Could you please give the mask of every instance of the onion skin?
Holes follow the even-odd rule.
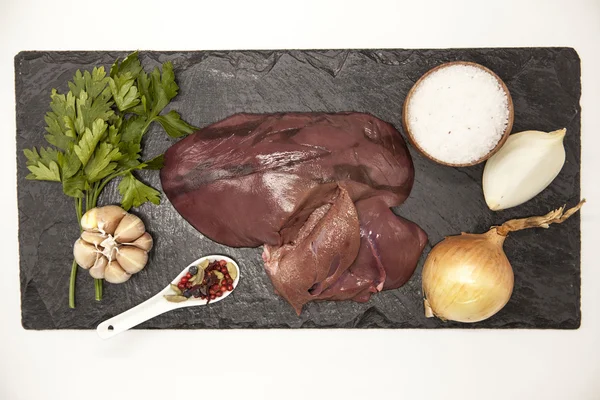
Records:
[[[422,278],[425,301],[426,315],[435,316],[441,319],[469,323],[485,320],[500,311],[510,299],[514,285],[514,275],[510,263],[503,250],[503,244],[506,237],[497,233],[496,227],[483,234],[463,234],[446,238],[432,249],[424,265]]]
[[[427,318],[435,316],[441,319],[470,323],[484,320],[492,316],[502,309],[510,299],[514,285],[514,276],[512,268],[503,250],[503,245],[507,235],[511,232],[534,228],[548,228],[552,224],[561,224],[582,208],[586,199],[582,199],[577,205],[568,209],[563,206],[551,211],[544,215],[508,220],[500,226],[493,227],[484,234],[463,234],[448,237],[436,245],[429,254],[424,265],[422,276],[425,312]]]

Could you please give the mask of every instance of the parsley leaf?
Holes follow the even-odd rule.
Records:
[[[38,161],[36,165],[30,165],[27,167],[31,173],[25,177],[27,178],[25,179],[38,180],[55,181],[60,182],[60,171],[57,162],[51,161],[46,164],[42,161]]]
[[[24,152],[27,159],[27,167],[31,173],[27,175],[26,179],[35,180],[60,181],[60,171],[58,162],[59,160],[59,153],[63,154],[50,147],[46,148],[41,147],[39,153],[36,148],[29,149],[25,149]]]
[[[109,125],[108,130],[109,130],[108,137],[108,142],[115,146],[116,146],[120,143],[121,139],[121,135],[119,132],[122,123],[122,119],[120,117],[115,120],[113,124]]]
[[[151,82],[149,78],[148,74],[142,71],[142,72],[138,74],[137,81],[137,85],[141,100],[141,104],[140,104],[132,110],[134,113],[142,115],[140,114],[148,115],[150,111],[149,107],[151,106],[150,102],[151,102],[150,86]]]
[[[46,140],[51,144],[60,149],[67,150],[76,136],[72,129],[75,116],[75,96],[70,91],[67,96],[59,94],[54,88],[51,94],[51,101],[50,106],[52,111],[48,112],[44,118],[47,125],[46,130],[49,134],[45,136]]]
[[[104,92],[108,81],[104,67],[94,67],[91,74],[88,70],[82,74],[80,70],[77,70],[72,82],[68,83],[69,88],[75,97],[79,97],[81,92],[84,91],[93,99],[97,97]]]
[[[79,174],[68,178],[63,178],[62,182],[63,184],[63,192],[67,195],[71,197],[78,198],[84,198],[84,192],[88,187],[86,178],[83,174]]]
[[[116,75],[116,78],[110,78],[109,85],[114,99],[117,106],[120,111],[124,111],[135,106],[140,103],[140,100],[138,90],[136,86],[134,86],[135,81],[135,77],[130,73]]]
[[[97,148],[93,156],[89,161],[84,170],[89,183],[93,183],[106,177],[115,171],[117,163],[113,161],[118,161],[122,156],[118,148],[107,142],[101,142]]]
[[[123,122],[120,130],[121,138],[121,142],[134,143],[141,143],[144,132],[145,125],[147,124],[147,119],[142,116],[132,116]]]
[[[175,81],[174,69],[172,63],[168,61],[162,65],[162,74],[158,67],[154,68],[150,75],[142,71],[137,75],[137,87],[139,92],[141,103],[131,110],[139,115],[145,115],[149,120],[153,121],[156,116],[158,116],[169,103],[178,93],[179,87]]]
[[[45,148],[40,146],[39,154],[37,149],[35,147],[31,149],[25,149],[24,153],[27,158],[27,165],[37,165],[38,162],[41,161],[46,164],[48,164],[52,161],[58,162],[58,158],[60,152],[50,147]]]
[[[166,61],[162,66],[161,87],[162,85],[165,94],[170,102],[173,98],[177,95],[179,88],[175,81],[175,77],[174,72],[173,65],[170,61]]]
[[[145,128],[147,124],[145,117],[139,116],[133,116],[126,120],[122,125],[120,131],[120,137],[119,148],[124,157],[120,160],[120,164],[124,167],[131,167],[137,164],[140,157],[141,149],[141,143]]]
[[[130,171],[122,179],[118,186],[119,191],[122,196],[121,204],[124,209],[128,210],[132,207],[138,207],[145,202],[149,201],[157,205],[160,204],[160,192],[136,179]]]
[[[26,165],[28,166],[33,165],[37,165],[37,162],[41,160],[40,156],[36,148],[34,147],[31,149],[26,149],[25,148],[24,153],[27,159]]]
[[[113,64],[110,70],[110,77],[115,78],[119,74],[125,74],[129,73],[132,77],[136,78],[141,71],[142,73],[142,68],[141,64],[139,60],[139,53],[136,51],[127,56],[121,63],[118,58]]]
[[[106,121],[115,113],[111,108],[112,103],[110,100],[110,88],[106,87],[106,92],[95,98],[90,97],[85,91],[82,91],[76,101],[77,116],[75,120],[75,127],[78,134],[82,134],[85,130],[86,127],[90,127],[93,123],[99,119]]]
[[[164,165],[164,154],[162,154],[158,156],[145,162],[144,161],[145,167],[142,169],[153,170],[161,170]]]
[[[155,67],[150,76],[150,93],[151,105],[149,114],[151,118],[159,114],[169,102],[169,99],[165,90],[161,83],[161,76],[158,67]]]
[[[179,114],[176,111],[172,110],[167,113],[168,114],[157,116],[154,120],[160,123],[168,135],[172,137],[177,138],[185,136],[197,130],[196,128],[182,120]]]
[[[117,106],[120,111],[126,111],[138,105],[142,100],[139,93],[138,88],[135,84],[139,75],[144,74],[138,55],[138,51],[127,56],[120,64],[118,58],[111,67],[109,85],[114,99]]]
[[[103,138],[108,126],[106,122],[99,118],[94,121],[92,125],[92,129],[86,127],[77,145],[75,145],[73,150],[77,155],[83,166],[85,166],[91,157],[99,141]]]
[[[63,180],[73,177],[80,169],[82,164],[77,155],[74,151],[70,151],[65,154],[59,154],[58,158],[58,162],[62,170]]]

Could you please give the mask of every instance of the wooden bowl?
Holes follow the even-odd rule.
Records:
[[[410,141],[419,152],[427,158],[437,163],[448,166],[457,167],[466,167],[476,165],[488,159],[502,147],[510,134],[514,120],[514,108],[512,99],[509,91],[504,82],[491,70],[477,63],[462,61],[456,61],[454,62],[448,62],[435,67],[427,72],[413,85],[408,94],[403,105],[402,125]],[[486,155],[470,163],[462,164],[454,164],[445,162],[437,159],[425,152],[414,138],[409,128],[408,120],[408,105],[417,87],[430,75],[438,70],[453,65],[463,65],[472,66],[483,70],[492,75],[498,82],[506,94],[507,98],[509,115],[507,125],[502,136],[494,148]]]

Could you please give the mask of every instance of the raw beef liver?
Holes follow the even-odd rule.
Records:
[[[395,215],[389,208],[401,204],[409,195],[414,179],[412,160],[402,137],[393,126],[370,115],[359,113],[287,113],[283,114],[238,114],[209,126],[175,144],[167,151],[161,177],[163,189],[178,212],[198,230],[215,241],[233,247],[265,246],[263,257],[268,274],[276,290],[300,313],[303,303],[318,299],[367,301],[373,292],[400,287],[411,277],[426,242],[426,234],[415,224]]]

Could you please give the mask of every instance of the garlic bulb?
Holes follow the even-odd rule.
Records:
[[[567,129],[561,129],[549,133],[538,131],[526,131],[510,135],[503,147],[487,161],[484,169],[482,185],[486,203],[491,210],[497,211],[517,206],[533,198],[548,186],[554,180],[561,170],[565,162],[565,152],[563,141]]]
[[[435,316],[441,319],[470,323],[481,321],[492,316],[502,309],[510,299],[514,283],[513,269],[503,250],[503,244],[509,232],[538,227],[548,228],[550,224],[563,222],[581,208],[585,200],[582,200],[578,205],[566,211],[562,207],[543,216],[511,220],[498,227],[493,227],[484,234],[463,234],[448,237],[436,245],[429,254],[424,265],[422,275],[423,292],[425,296],[424,303],[426,318]]]
[[[83,231],[79,239],[75,242],[73,250],[75,260],[79,266],[89,270],[90,275],[96,279],[104,279],[111,283],[121,283],[127,281],[131,275],[138,272],[144,268],[148,260],[148,253],[151,249],[153,244],[152,238],[145,228],[143,221],[138,217],[129,213],[117,206],[106,206],[91,209],[82,216],[81,223]]]

